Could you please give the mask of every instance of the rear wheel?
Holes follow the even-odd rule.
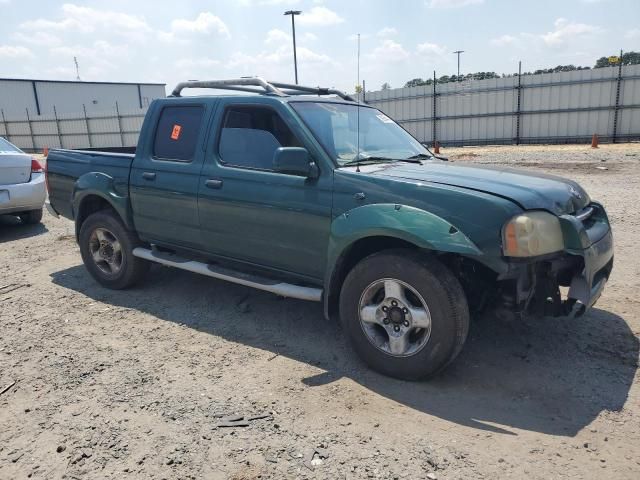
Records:
[[[127,288],[140,281],[149,268],[149,262],[133,256],[133,249],[142,244],[135,234],[125,228],[115,214],[107,210],[103,210],[90,215],[82,224],[79,235],[79,241],[82,258],[85,265],[92,277],[105,287],[113,289],[122,289]]]
[[[357,352],[370,367],[379,372],[397,378],[412,380],[433,376],[442,370],[459,354],[466,339],[469,325],[469,313],[466,299],[460,284],[453,274],[438,260],[410,250],[395,250],[382,252],[369,256],[356,265],[347,276],[342,288],[340,300],[340,317]]]
[[[37,224],[41,222],[43,214],[43,209],[37,209],[26,212],[20,214],[19,217],[22,223],[29,224]]]

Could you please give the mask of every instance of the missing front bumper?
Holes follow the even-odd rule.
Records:
[[[559,255],[532,263],[516,265],[511,271],[509,277],[500,282],[500,301],[497,310],[500,316],[520,316],[524,315],[563,316],[577,317],[583,314],[597,302],[603,291],[611,272],[613,264],[613,243],[610,229],[605,236],[586,249],[576,250],[569,250]]]

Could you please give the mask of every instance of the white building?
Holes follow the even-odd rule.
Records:
[[[117,104],[120,111],[132,111],[136,109],[146,109],[153,99],[166,97],[165,84],[68,81],[0,78],[0,108],[6,118],[24,118],[28,109],[29,118],[36,119],[41,115],[49,115],[54,113],[54,107],[57,114],[73,114],[82,113],[85,109],[89,115],[101,112],[113,112]]]

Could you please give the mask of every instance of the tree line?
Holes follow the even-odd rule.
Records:
[[[436,79],[436,83],[443,83],[458,82],[468,80],[480,80],[511,77],[518,76],[518,73],[508,74],[498,74],[495,72],[476,72],[458,76],[456,75],[444,75]],[[618,65],[633,65],[640,64],[640,52],[631,51],[623,54],[622,56],[602,57],[597,59],[593,68],[601,68]],[[522,75],[531,75],[582,70],[588,70],[592,68],[588,66],[576,66],[571,64],[569,65],[559,65],[553,68],[541,69],[533,71],[523,72]],[[415,78],[406,82],[404,87],[415,87],[419,86],[432,85],[434,80],[431,78],[427,79]],[[381,87],[382,91],[393,87],[386,81]]]

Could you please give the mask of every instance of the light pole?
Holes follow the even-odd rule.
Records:
[[[455,54],[457,54],[457,80],[460,81],[460,55],[465,52],[461,50],[460,50],[452,52]]]
[[[298,84],[297,58],[296,46],[295,23],[295,16],[301,14],[301,11],[291,10],[284,12],[284,16],[291,15],[292,30],[293,44],[294,64],[295,78],[295,83]]]

